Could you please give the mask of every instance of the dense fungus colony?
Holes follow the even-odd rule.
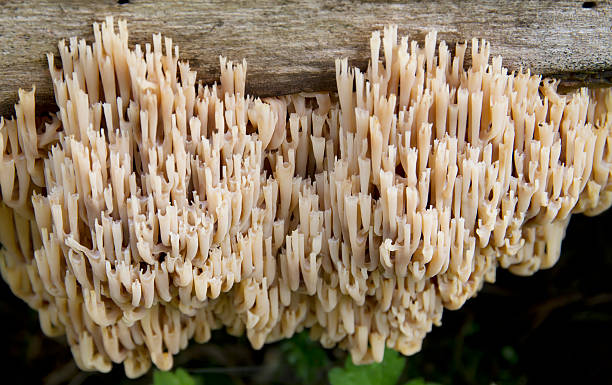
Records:
[[[470,69],[464,70],[465,44],[457,44],[454,58],[443,41],[436,47],[436,33],[427,34],[424,49],[403,37],[398,43],[396,27],[371,35],[371,64],[364,74],[343,60],[336,61],[338,93],[301,94],[261,100],[245,95],[246,62],[235,65],[221,58],[221,85],[205,86],[196,83],[196,73],[178,59],[178,48],[155,34],[152,45],[129,47],[126,25],[120,21],[117,34],[112,19],[94,27],[95,43],[73,40],[59,43],[62,70],[56,68],[53,55],[48,55],[58,112],[45,119],[35,115],[34,91],[19,93],[15,119],[0,121],[0,210],[1,272],[15,294],[39,311],[42,329],[48,336],[66,334],[77,364],[84,370],[110,371],[112,363],[123,363],[130,378],[144,374],[152,365],[169,370],[174,356],[192,339],[205,343],[213,329],[225,327],[230,334],[246,334],[253,347],[288,337],[305,328],[326,347],[337,345],[350,351],[355,362],[381,361],[385,345],[409,355],[418,351],[426,333],[440,323],[443,308],[457,309],[487,282],[493,282],[497,266],[525,276],[555,263],[571,212],[595,214],[609,207],[612,199],[612,90],[582,90],[570,95],[557,94],[556,83],[524,72],[508,73],[498,56],[489,62],[489,44],[472,40]]]

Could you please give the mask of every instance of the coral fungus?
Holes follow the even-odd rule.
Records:
[[[557,83],[526,72],[508,73],[485,41],[471,41],[471,68],[464,70],[465,42],[456,45],[453,57],[444,41],[436,45],[436,32],[428,33],[423,48],[406,38],[398,39],[395,27],[371,35],[371,62],[366,72],[349,68],[347,60],[336,61],[337,93],[312,93],[260,99],[245,95],[246,62],[236,65],[221,58],[221,85],[199,85],[188,64],[180,61],[171,40],[154,34],[152,45],[129,47],[126,22],[94,24],[95,42],[73,39],[59,44],[62,69],[56,69],[53,55],[48,56],[58,111],[47,117],[36,116],[34,91],[20,93],[15,118],[0,120],[0,210],[1,272],[13,291],[39,312],[42,329],[49,336],[66,334],[77,364],[84,370],[109,371],[113,363],[123,363],[130,378],[144,374],[153,363],[162,370],[172,368],[174,356],[192,339],[205,343],[213,329],[225,327],[230,334],[245,334],[254,348],[288,337],[305,328],[326,347],[339,346],[350,351],[355,362],[381,361],[385,345],[409,355],[418,351],[427,332],[440,323],[443,308],[456,309],[494,277],[498,266],[524,276],[553,265],[559,257],[560,245],[571,213],[597,214],[611,205],[612,196],[612,90],[580,90],[567,96],[557,93]]]

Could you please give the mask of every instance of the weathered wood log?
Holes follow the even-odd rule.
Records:
[[[92,41],[92,23],[109,15],[127,19],[132,36],[131,44],[151,42],[151,33],[162,32],[180,46],[182,59],[188,61],[205,83],[216,81],[219,75],[218,56],[222,54],[232,60],[246,58],[249,64],[247,83],[249,93],[261,96],[285,94],[302,91],[335,90],[334,58],[348,57],[352,65],[367,67],[369,33],[391,23],[398,24],[400,34],[422,40],[427,31],[434,29],[453,47],[455,42],[477,37],[489,40],[492,46],[492,55],[502,55],[506,66],[512,70],[528,66],[533,72],[562,79],[567,86],[612,84],[612,2],[552,1],[468,1],[459,3],[444,1],[398,3],[391,1],[365,2],[333,1],[318,2],[313,0],[276,2],[156,1],[150,0],[90,1],[80,0],[58,3],[51,0],[26,0],[18,2],[3,2],[0,17],[0,115],[9,114],[16,100],[18,87],[29,89],[36,84],[39,110],[52,108],[54,101],[45,52],[57,53],[56,41],[76,36]]]

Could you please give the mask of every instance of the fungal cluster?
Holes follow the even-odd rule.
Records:
[[[419,351],[425,334],[441,322],[443,308],[457,309],[487,282],[493,282],[498,266],[524,276],[553,265],[559,256],[561,242],[571,213],[597,214],[612,204],[612,90],[581,90],[568,96],[557,93],[557,83],[526,72],[508,73],[498,56],[491,60],[489,43],[473,39],[470,69],[463,69],[467,43],[456,44],[454,58],[444,42],[437,44],[435,31],[427,35],[424,48],[404,37],[399,42],[395,26],[371,35],[371,62],[366,72],[348,66],[347,59],[336,61],[337,93],[312,93],[260,99],[245,95],[246,62],[235,64],[221,58],[221,84],[203,86],[186,62],[180,62],[172,40],[154,34],[152,45],[129,47],[126,22],[94,24],[95,40],[91,46],[76,38],[59,44],[62,69],[56,68],[53,55],[48,55],[58,112],[47,117],[36,116],[34,92],[20,91],[15,118],[0,120],[0,269],[14,293],[39,312],[41,327],[48,336],[66,335],[79,368],[108,372],[114,363],[123,363],[128,377],[143,375],[153,363],[163,371],[173,367],[173,356],[194,340],[205,343],[213,330],[223,327],[232,335],[246,334],[254,349],[305,329],[324,346],[348,349],[356,363],[380,361],[386,345],[407,355]]]

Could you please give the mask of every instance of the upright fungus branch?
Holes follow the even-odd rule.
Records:
[[[471,45],[472,67],[464,70],[465,43],[456,44],[454,58],[443,40],[436,48],[436,32],[427,34],[424,48],[404,37],[399,42],[395,26],[371,35],[371,62],[365,73],[349,66],[346,59],[336,61],[338,93],[313,93],[261,99],[245,95],[246,61],[238,65],[221,58],[221,85],[202,86],[169,39],[154,34],[153,43],[129,49],[127,23],[109,20],[94,26],[94,44],[75,39],[59,43],[62,70],[56,68],[53,55],[48,55],[58,112],[46,118],[36,116],[34,92],[20,91],[15,118],[0,120],[0,209],[1,273],[16,294],[39,312],[42,330],[48,335],[66,335],[78,366],[85,370],[109,371],[113,363],[123,363],[128,377],[143,375],[153,363],[163,371],[172,367],[173,357],[192,340],[207,342],[212,329],[224,327],[230,334],[246,334],[254,349],[305,329],[325,347],[339,346],[350,351],[355,362],[381,361],[385,345],[407,354],[418,352],[425,334],[441,322],[442,308],[457,309],[487,282],[493,282],[498,266],[524,276],[553,265],[559,257],[560,245],[571,213],[598,214],[612,203],[612,90],[582,90],[566,96],[556,92],[557,83],[526,72],[508,73],[499,56],[490,60],[490,44],[474,39]]]

